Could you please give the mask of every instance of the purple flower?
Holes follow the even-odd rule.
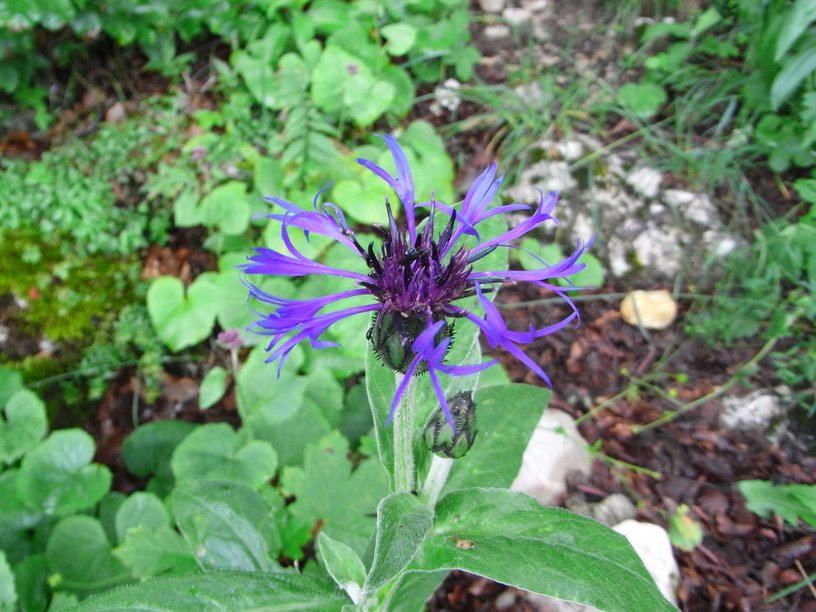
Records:
[[[315,196],[311,211],[279,198],[267,198],[285,211],[267,216],[281,223],[281,235],[286,253],[259,247],[242,268],[246,275],[264,274],[297,277],[309,275],[341,276],[349,279],[349,290],[307,300],[292,300],[271,295],[247,281],[251,298],[273,305],[271,311],[251,326],[256,332],[271,336],[267,362],[279,361],[278,370],[294,346],[307,339],[315,349],[337,345],[319,338],[336,322],[355,315],[367,315],[373,320],[367,336],[384,363],[405,375],[395,392],[389,416],[390,421],[411,377],[427,371],[443,412],[453,425],[439,375],[467,376],[495,364],[496,360],[484,364],[450,365],[444,362],[456,321],[476,324],[492,348],[504,348],[550,385],[548,375],[519,347],[554,332],[579,319],[575,304],[553,281],[579,272],[585,265],[577,262],[589,245],[578,244],[572,255],[559,263],[536,270],[474,270],[473,264],[498,248],[515,248],[512,243],[546,222],[558,223],[551,214],[557,202],[556,193],[543,194],[529,217],[511,229],[497,236],[480,234],[480,224],[488,218],[511,211],[528,210],[532,207],[522,204],[489,207],[502,182],[493,163],[473,183],[460,205],[450,206],[438,202],[416,203],[411,171],[404,152],[392,136],[383,136],[398,169],[396,177],[367,159],[357,161],[385,181],[397,194],[404,213],[405,224],[398,223],[387,197],[388,227],[379,227],[381,242],[361,246],[339,207],[331,203],[318,204],[319,193]],[[563,298],[573,312],[554,325],[538,329],[531,324],[527,331],[510,331],[497,308],[484,294],[518,282],[529,282],[548,289]],[[309,259],[294,246],[289,235],[293,229],[326,236],[344,245],[365,260],[369,273],[365,274],[337,268]],[[342,301],[367,294],[372,298],[369,304],[342,308]],[[476,297],[484,316],[463,308],[462,300]],[[434,232],[436,217],[442,213],[448,219],[438,236]],[[417,209],[429,209],[424,227],[418,224]],[[473,236],[476,245],[465,246],[464,236]]]

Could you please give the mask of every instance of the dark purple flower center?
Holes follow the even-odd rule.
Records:
[[[468,293],[469,284],[468,277],[471,271],[466,252],[462,247],[443,261],[440,255],[450,238],[455,219],[455,214],[438,239],[434,239],[433,210],[424,229],[417,234],[414,244],[410,244],[407,228],[397,226],[388,204],[390,228],[380,228],[383,238],[378,254],[372,242],[366,250],[358,246],[370,269],[369,276],[373,281],[363,283],[383,306],[380,319],[387,314],[400,315],[404,318],[419,319],[424,323],[450,316],[459,316],[450,306],[452,301],[465,297]]]

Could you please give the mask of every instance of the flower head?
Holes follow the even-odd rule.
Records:
[[[298,277],[312,275],[347,277],[350,289],[307,300],[294,300],[271,295],[247,281],[251,297],[273,306],[270,313],[262,316],[252,327],[256,332],[270,336],[268,363],[278,360],[279,370],[288,353],[301,341],[308,340],[317,349],[336,345],[320,338],[334,323],[355,315],[368,315],[373,320],[367,336],[384,363],[404,375],[393,398],[389,419],[393,416],[411,377],[427,371],[442,410],[452,427],[456,428],[438,375],[463,376],[483,370],[497,362],[467,365],[445,364],[455,321],[470,322],[482,332],[491,348],[504,348],[530,368],[549,385],[550,381],[543,369],[518,346],[554,332],[579,319],[576,307],[552,280],[570,276],[585,267],[577,261],[589,245],[578,244],[572,255],[559,263],[536,270],[475,270],[474,264],[498,248],[515,248],[512,243],[546,222],[557,222],[551,214],[557,202],[556,193],[542,194],[531,214],[520,224],[498,235],[482,235],[480,224],[487,219],[507,212],[532,209],[523,203],[489,207],[502,182],[493,163],[473,183],[460,205],[453,206],[434,201],[417,204],[409,162],[394,137],[384,136],[398,170],[395,177],[373,162],[362,159],[357,161],[386,182],[396,192],[403,209],[405,223],[400,223],[386,197],[388,226],[380,228],[380,244],[361,245],[338,206],[331,203],[318,204],[319,192],[310,211],[280,198],[267,198],[285,211],[267,216],[281,223],[281,235],[286,253],[259,247],[242,268],[246,275],[274,275]],[[571,305],[572,313],[554,325],[537,329],[531,324],[527,331],[510,331],[496,306],[485,296],[505,283],[529,282],[550,289]],[[337,268],[309,259],[296,248],[289,235],[294,230],[323,235],[340,243],[364,259],[369,272],[363,273]],[[345,300],[367,295],[372,299],[367,304],[342,307]],[[465,307],[463,301],[475,297],[483,312],[483,317]],[[419,223],[418,210],[428,209],[424,227]],[[437,215],[448,218],[436,234]]]

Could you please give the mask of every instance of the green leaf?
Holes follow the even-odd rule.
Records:
[[[276,452],[268,442],[257,440],[247,440],[245,436],[234,431],[230,425],[222,423],[204,425],[196,429],[181,442],[174,453],[171,462],[172,471],[177,482],[196,480],[222,480],[245,484],[256,489],[273,477],[278,465]]]
[[[206,375],[202,381],[199,392],[199,405],[202,410],[208,409],[220,400],[224,395],[226,388],[226,381],[228,374],[227,370],[220,366],[214,366]]]
[[[693,551],[703,540],[703,532],[700,523],[696,520],[689,516],[689,508],[686,504],[682,504],[677,507],[675,513],[670,517],[669,532],[669,536],[671,541],[674,546],[688,552]]]
[[[19,495],[29,504],[42,510],[45,514],[60,516],[91,508],[109,491],[112,478],[110,470],[105,466],[91,463],[94,455],[94,442],[90,435],[79,429],[67,429],[54,432],[29,452],[22,461],[18,483]]]
[[[18,371],[10,368],[0,367],[0,406],[4,406],[13,395],[24,387],[23,383],[22,374]]]
[[[344,90],[344,85],[353,73],[359,73],[364,65],[362,61],[338,47],[329,45],[325,48],[318,63],[313,70],[311,92],[312,100],[319,109],[330,114],[338,113],[343,107],[343,98],[341,94]]]
[[[392,23],[381,28],[381,33],[388,42],[385,46],[386,51],[391,55],[398,56],[405,55],[415,45],[417,34],[417,28],[407,23]]]
[[[209,226],[217,226],[224,234],[231,235],[240,234],[244,232],[248,226],[250,215],[250,208],[247,196],[247,183],[232,180],[225,183],[215,188],[206,196],[202,200],[200,204],[202,223]]]
[[[170,517],[162,501],[154,493],[144,492],[135,492],[122,503],[117,513],[115,522],[117,541],[123,543],[129,530],[136,528],[156,529],[170,525]]]
[[[198,193],[191,191],[184,191],[176,200],[173,205],[174,219],[174,223],[179,227],[191,227],[203,223],[201,211],[198,206],[199,198]]]
[[[324,567],[335,582],[348,593],[352,600],[356,603],[360,602],[361,589],[366,577],[366,569],[356,552],[345,544],[333,539],[322,531],[318,534],[317,543],[317,550]]]
[[[355,122],[362,127],[369,126],[388,109],[391,105],[396,93],[395,87],[389,82],[381,80],[368,71],[362,71],[350,77],[345,83],[343,100],[344,105]]]
[[[426,612],[427,608],[426,603],[437,589],[448,574],[448,569],[434,572],[411,572],[403,574],[398,583],[389,589],[381,600],[380,609],[392,612]]]
[[[15,609],[15,605],[17,601],[17,595],[15,585],[15,579],[4,552],[0,549],[0,610],[10,610]]]
[[[668,98],[666,92],[661,86],[651,83],[627,83],[618,90],[617,96],[618,102],[638,119],[647,119],[656,114]]]
[[[0,461],[9,465],[22,456],[42,439],[46,432],[48,423],[44,403],[32,392],[26,389],[22,389],[13,394],[7,402],[3,411],[4,418],[0,418]]]
[[[472,449],[463,457],[455,461],[445,487],[446,491],[476,487],[490,487],[509,488],[519,471],[527,444],[551,396],[550,390],[524,384],[505,384],[478,389],[475,396],[477,435]]]
[[[182,612],[252,610],[278,611],[301,610],[338,610],[350,601],[328,577],[312,574],[280,573],[215,572],[202,575],[192,575],[158,579],[134,586],[122,588],[84,600],[77,610],[84,612],[109,612],[113,610],[132,610],[142,612]]]
[[[14,567],[16,590],[19,595],[19,599],[17,608],[28,612],[43,611],[48,608],[48,577],[49,571],[44,554],[35,554],[27,557]],[[4,609],[1,603],[0,609]]]
[[[802,51],[788,61],[775,77],[771,86],[770,95],[771,108],[775,111],[798,89],[802,82],[816,71],[816,48],[810,48]]]
[[[777,36],[776,47],[774,57],[774,62],[779,62],[788,51],[816,18],[816,3],[812,0],[798,0],[789,7],[785,13],[784,20]]]
[[[803,200],[812,204],[816,204],[816,178],[797,179],[793,184],[794,188]]]
[[[82,514],[62,519],[50,534],[46,548],[46,560],[53,575],[48,579],[51,584],[81,595],[105,590],[129,580],[130,574],[117,558],[113,556],[110,544],[102,526],[97,519]]]
[[[172,513],[184,537],[195,552],[198,563],[206,571],[230,569],[272,571],[278,566],[271,558],[277,556],[280,548],[280,542],[272,506],[263,496],[245,485],[226,482],[199,481],[179,484],[170,497]]]
[[[512,252],[514,256],[525,270],[539,270],[546,266],[551,266],[556,264],[563,259],[563,253],[559,245],[554,243],[543,243],[538,240],[529,237],[523,239],[520,245],[524,250],[520,249]]]
[[[145,424],[139,427],[124,441],[122,448],[122,453],[125,464],[130,472],[139,477],[155,476],[151,482],[151,490],[161,495],[168,493],[175,482],[170,464],[173,453],[180,442],[198,426],[188,422],[173,420],[163,420]]]
[[[418,570],[459,569],[481,575],[503,583],[558,598],[593,606],[609,612],[640,610],[674,610],[673,606],[664,599],[626,538],[599,523],[559,508],[541,506],[532,498],[502,489],[470,489],[450,493],[437,504],[435,524],[410,567]]]
[[[758,480],[747,480],[738,482],[738,487],[741,493],[745,498],[748,509],[758,515],[766,518],[776,514],[780,516],[791,525],[797,526],[800,519],[816,528],[816,485],[793,484],[777,486],[768,481]]]
[[[170,276],[163,276],[154,280],[147,292],[147,305],[150,319],[160,339],[174,352],[199,343],[210,335],[215,322],[219,294],[215,279],[217,275],[213,273],[203,273],[190,286],[185,297],[184,286],[180,279]]]
[[[364,586],[364,593],[372,593],[400,575],[410,563],[433,524],[433,511],[413,495],[406,493],[397,493],[384,498],[379,505],[377,513],[377,525],[375,549],[372,564]]]
[[[198,566],[190,546],[176,531],[168,526],[153,528],[138,526],[129,529],[123,543],[113,550],[113,554],[139,579],[145,579],[163,575],[179,575],[196,571]]]
[[[371,515],[379,500],[387,493],[387,477],[379,463],[371,459],[364,460],[352,473],[352,465],[346,457],[348,450],[348,442],[339,432],[333,431],[318,443],[306,447],[303,467],[284,467],[281,478],[282,488],[288,494],[295,495],[296,499],[289,507],[290,512],[296,517],[313,524],[320,520],[324,521],[324,529],[328,535],[347,544],[361,555],[376,523]]]

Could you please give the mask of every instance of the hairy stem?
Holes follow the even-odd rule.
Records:
[[[447,480],[451,468],[453,464],[453,459],[440,457],[434,454],[432,457],[431,465],[421,493],[421,497],[431,509],[435,506],[441,492]]]
[[[415,404],[416,394],[416,381],[412,378],[408,385],[395,415],[393,423],[394,431],[394,480],[395,492],[412,492],[415,486],[414,473],[415,466],[413,441],[414,437]],[[399,385],[404,375],[396,373],[396,384]]]

